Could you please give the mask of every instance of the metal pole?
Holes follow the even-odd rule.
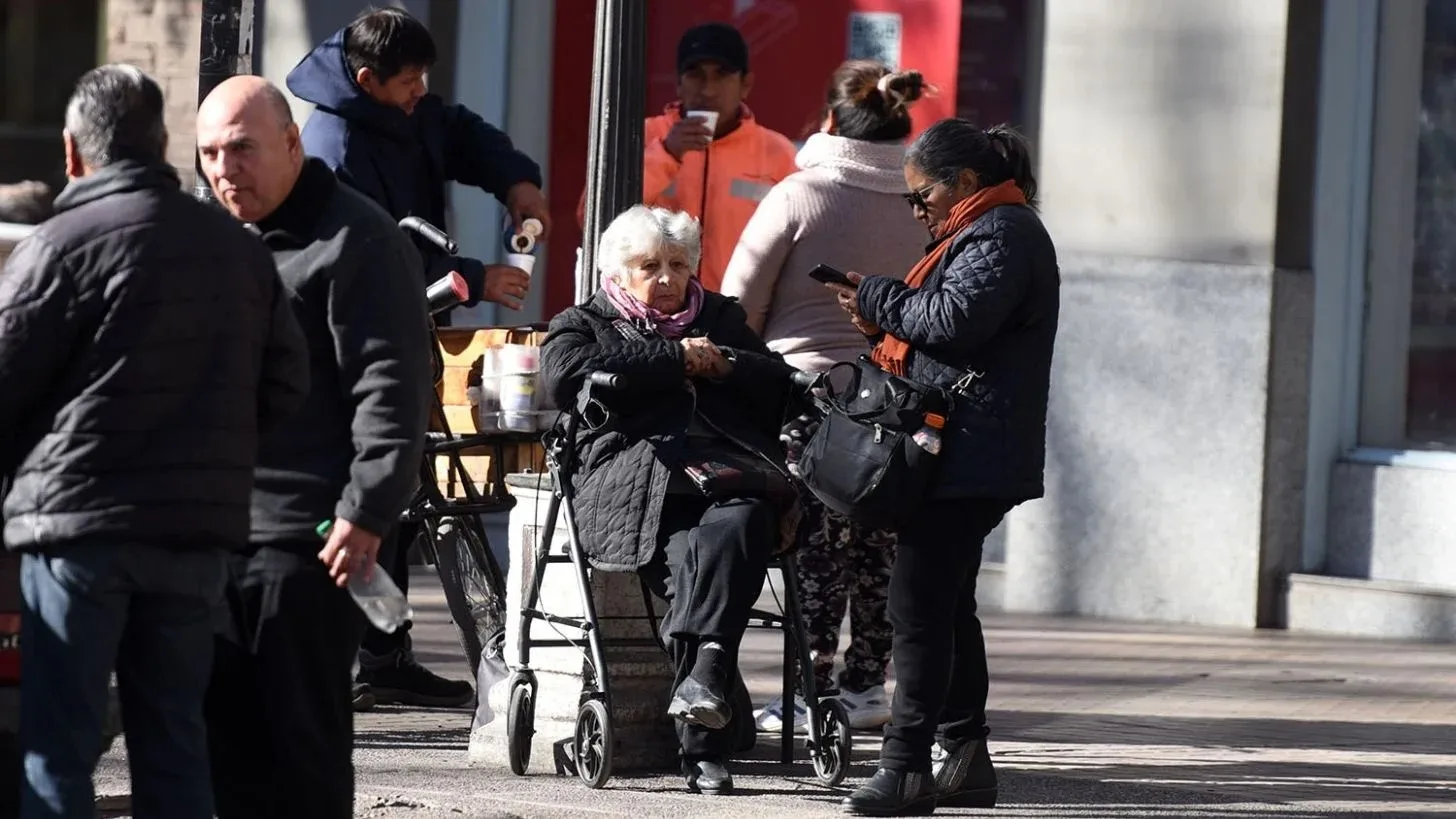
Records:
[[[201,0],[201,43],[198,67],[198,100],[200,104],[214,88],[230,77],[253,73],[255,13],[259,0]],[[196,166],[195,196],[205,201],[215,201],[215,197],[202,172],[199,157]]]
[[[647,35],[647,0],[597,0],[593,80],[590,111],[586,209],[580,269],[577,276],[576,299],[579,304],[589,299],[600,285],[595,253],[601,232],[614,217],[642,200],[643,131],[645,114]]]

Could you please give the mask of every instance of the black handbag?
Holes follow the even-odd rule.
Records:
[[[814,399],[824,418],[805,445],[797,463],[800,477],[807,488],[829,509],[873,528],[893,528],[913,517],[931,488],[938,463],[941,428],[953,405],[950,391],[924,385],[886,372],[864,355],[857,362],[836,364],[821,380],[820,392]],[[842,388],[833,386],[839,370],[847,370]]]

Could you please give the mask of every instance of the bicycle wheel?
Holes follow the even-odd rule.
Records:
[[[430,530],[437,561],[436,566],[451,617],[456,626],[471,672],[471,679],[475,678],[484,649],[504,629],[506,593],[504,576],[486,545],[478,523],[467,518],[445,518],[427,525]]]

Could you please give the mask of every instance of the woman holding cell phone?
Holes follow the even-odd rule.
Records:
[[[904,169],[906,203],[933,237],[924,257],[906,277],[847,274],[850,284],[827,284],[857,329],[876,340],[871,359],[882,369],[917,383],[952,391],[955,403],[944,427],[943,447],[928,500],[911,523],[897,527],[898,551],[890,582],[890,616],[894,626],[895,698],[877,773],[844,802],[849,813],[880,816],[921,815],[941,806],[993,807],[998,787],[986,743],[987,658],[974,595],[984,539],[1016,504],[1042,496],[1050,368],[1059,312],[1059,275],[1055,247],[1034,209],[1036,186],[1029,146],[1021,135],[1004,125],[984,130],[963,119],[948,119],[930,126],[908,149]]]

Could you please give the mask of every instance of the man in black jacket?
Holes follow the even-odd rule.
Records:
[[[101,752],[110,672],[118,672],[137,816],[212,817],[203,702],[212,668],[214,608],[223,594],[227,551],[245,547],[258,437],[301,406],[308,384],[306,346],[273,263],[262,244],[234,221],[181,192],[177,175],[166,163],[162,92],[155,82],[132,66],[110,64],[82,76],[67,108],[64,141],[69,184],[54,203],[57,214],[19,244],[0,275],[0,473],[14,477],[4,504],[4,543],[22,552],[24,606],[21,741],[26,759],[22,817],[88,816],[94,811],[91,776]]]
[[[351,672],[365,623],[344,586],[373,571],[382,536],[390,530],[418,484],[431,385],[428,323],[418,255],[386,212],[337,181],[324,163],[306,156],[282,93],[259,77],[241,76],[226,80],[209,95],[198,111],[198,143],[202,169],[221,203],[239,219],[256,225],[276,262],[308,342],[313,384],[301,411],[263,441],[253,494],[251,556],[236,562],[230,589],[231,627],[221,638],[207,707],[219,817],[307,816],[316,819],[353,816]],[[331,526],[326,544],[316,532],[326,520]]]
[[[445,103],[438,95],[426,93],[425,75],[436,59],[435,42],[425,25],[398,8],[371,9],[317,47],[288,74],[287,86],[297,96],[318,106],[303,128],[302,138],[306,154],[323,159],[344,182],[376,201],[397,220],[413,214],[445,227],[446,182],[453,181],[477,187],[497,197],[507,207],[518,229],[527,216],[541,220],[549,232],[550,220],[537,164],[514,147],[509,137],[463,106]],[[368,697],[384,703],[445,707],[468,705],[474,694],[470,683],[440,678],[414,660],[407,626],[389,635],[371,628],[363,640],[356,697],[362,710]],[[518,310],[531,280],[522,270],[506,265],[485,265],[474,259],[446,255],[421,237],[415,241],[426,261],[421,287],[455,270],[469,282],[472,304],[482,298]],[[408,591],[408,550],[419,528],[407,524],[398,529],[394,563],[385,565],[397,585]]]

